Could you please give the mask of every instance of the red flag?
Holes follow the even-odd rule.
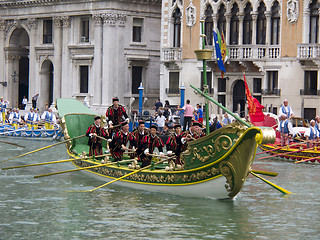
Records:
[[[265,107],[259,103],[259,102],[256,98],[252,97],[251,93],[247,84],[245,76],[245,72],[244,74],[245,90],[245,91],[247,99],[249,114],[251,122],[259,122],[264,121],[264,115],[262,111]]]

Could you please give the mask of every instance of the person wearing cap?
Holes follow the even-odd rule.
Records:
[[[286,114],[282,114],[280,117],[280,121],[281,120],[279,125],[278,130],[280,133],[280,138],[281,146],[289,145],[289,135],[292,134],[293,136],[294,132],[293,127],[292,128],[292,123],[287,119],[287,115]]]
[[[24,119],[29,129],[33,128],[32,127],[33,122],[34,118],[34,112],[33,108],[30,108],[29,112],[24,116]]]
[[[138,124],[138,128],[133,131],[132,133],[135,138],[135,144],[137,148],[136,153],[139,154],[142,150],[142,145],[143,145],[142,141],[145,136],[149,134],[149,130],[146,128],[145,127],[145,122],[143,120],[139,120]],[[130,144],[129,148],[132,149],[135,147]],[[133,153],[131,156],[131,158],[134,158],[135,154]]]
[[[127,122],[129,122],[129,118],[124,107],[123,106],[119,104],[119,99],[116,97],[112,99],[113,103],[113,105],[108,108],[106,112],[106,116],[109,126],[109,128],[113,134],[114,133],[117,132],[120,128],[120,123],[125,120]]]
[[[123,159],[123,155],[124,151],[128,149],[127,146],[128,141],[132,147],[136,147],[136,142],[135,138],[133,134],[129,132],[129,126],[128,122],[125,121],[121,123],[121,130],[117,132],[113,135],[112,140],[109,145],[110,151],[111,154],[115,162],[116,161],[120,161]]]
[[[201,133],[201,129],[202,125],[199,122],[195,121],[193,121],[191,126],[189,130],[184,131],[182,134],[182,143],[184,144],[189,141],[197,139],[200,137],[199,134],[200,131]]]
[[[40,109],[36,108],[34,110],[33,118],[32,123],[33,121],[33,126],[32,124],[33,129],[38,129],[38,125],[40,121],[40,116],[38,112],[39,110]]]
[[[8,102],[9,101],[5,101],[2,96],[0,99],[0,109],[2,117],[2,123],[5,123],[6,117],[6,110]]]
[[[282,106],[280,107],[279,112],[279,117],[283,114],[285,114],[286,115],[288,119],[292,117],[294,114],[293,110],[292,109],[288,104],[288,100],[286,99],[285,99]]]
[[[56,117],[52,111],[52,110],[50,107],[47,112],[46,110],[41,116],[41,118],[45,123],[45,129],[51,129],[49,130],[53,129],[54,124],[56,124]]]
[[[163,149],[164,145],[163,142],[159,136],[157,136],[157,127],[154,123],[150,128],[150,134],[144,137],[143,141],[143,145],[142,149],[143,151],[139,154],[138,155],[140,161],[142,161],[142,166],[140,167],[144,167],[147,166],[151,164],[152,156],[149,155],[152,154],[153,154],[156,147],[158,149],[160,156],[164,156]]]
[[[306,138],[308,148],[311,148],[315,146],[316,145],[315,142],[319,142],[319,132],[316,128],[315,126],[316,124],[315,120],[312,119],[310,122],[310,126],[306,131],[304,134],[304,135]]]
[[[94,119],[94,123],[87,128],[86,136],[89,137],[88,143],[89,147],[89,156],[94,156],[101,155],[103,154],[102,143],[102,139],[97,137],[97,136],[102,137],[108,139],[108,134],[105,129],[106,128],[101,127],[101,117],[99,116],[95,116]]]
[[[315,119],[315,126],[316,128],[319,132],[320,134],[320,117],[318,116],[316,116]]]
[[[175,162],[177,164],[178,164],[182,165],[183,163],[180,158],[180,155],[182,151],[182,147],[183,145],[181,141],[182,135],[181,136],[182,131],[180,123],[173,126],[174,130],[174,133],[170,135],[166,143],[167,153],[170,156],[174,154],[176,155]]]
[[[18,127],[19,123],[21,123],[21,117],[19,112],[19,108],[14,108],[12,113],[9,119],[11,124],[12,124],[12,128],[13,126],[16,130]]]

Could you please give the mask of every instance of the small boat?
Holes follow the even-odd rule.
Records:
[[[5,124],[5,125],[0,126],[0,136],[6,136],[19,137],[38,138],[52,138],[56,140],[60,139],[62,135],[62,129],[60,128],[55,128],[51,130],[49,129],[30,129],[27,127],[20,127],[16,129],[9,124]]]
[[[82,152],[89,152],[88,139],[85,137],[74,139],[77,137],[85,134],[87,129],[94,121],[95,113],[78,101],[74,99],[57,99],[57,105],[58,113],[63,130],[64,138],[71,141],[66,143],[67,153],[74,159],[73,164],[76,168],[87,168],[83,171],[90,175],[105,182],[113,181],[119,185],[147,191],[165,193],[189,197],[205,197],[219,199],[234,198],[241,190],[250,172],[255,156],[258,145],[264,143],[270,143],[274,142],[275,137],[273,128],[257,127],[251,126],[240,119],[240,120],[217,130],[206,136],[190,142],[186,151],[183,152],[181,156],[185,163],[183,168],[178,170],[168,171],[168,163],[152,162],[149,169],[139,170],[132,169],[128,166],[128,162],[116,162],[104,163],[104,159],[83,157]],[[134,161],[126,156],[123,160]],[[106,141],[102,141],[105,147]]]

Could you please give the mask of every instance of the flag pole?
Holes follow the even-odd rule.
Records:
[[[205,101],[205,109],[206,127],[206,134],[207,136],[210,132],[209,125],[209,106],[207,98]],[[203,59],[203,71],[204,89],[204,93],[207,94],[208,92],[208,88],[205,86],[208,86],[207,82],[206,65],[206,59]],[[201,24],[202,48],[203,49],[205,49],[205,43],[204,26],[204,20],[200,20]]]

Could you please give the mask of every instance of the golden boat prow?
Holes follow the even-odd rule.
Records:
[[[133,174],[127,177],[115,182],[115,184],[132,188],[154,192],[159,192],[189,197],[200,197],[220,199],[233,198],[239,193],[242,188],[244,183],[247,178],[254,160],[258,144],[274,142],[275,136],[274,130],[270,128],[247,127],[237,122],[231,124],[217,130],[202,138],[189,142],[187,150],[182,153],[185,164],[181,170],[167,171],[164,164],[160,164]],[[65,138],[68,139],[85,134],[88,127],[93,123],[95,114],[87,108],[83,108],[83,104],[74,99],[57,99],[57,106],[63,129]],[[84,151],[88,152],[89,148],[87,138],[81,138],[70,141],[66,145],[68,154],[75,159],[72,163],[78,168],[93,166],[101,164],[101,160],[95,159],[81,159],[80,155]],[[129,168],[127,164],[114,164],[85,170],[85,172],[103,181],[108,182],[137,170]],[[105,140],[103,145],[106,146]]]

